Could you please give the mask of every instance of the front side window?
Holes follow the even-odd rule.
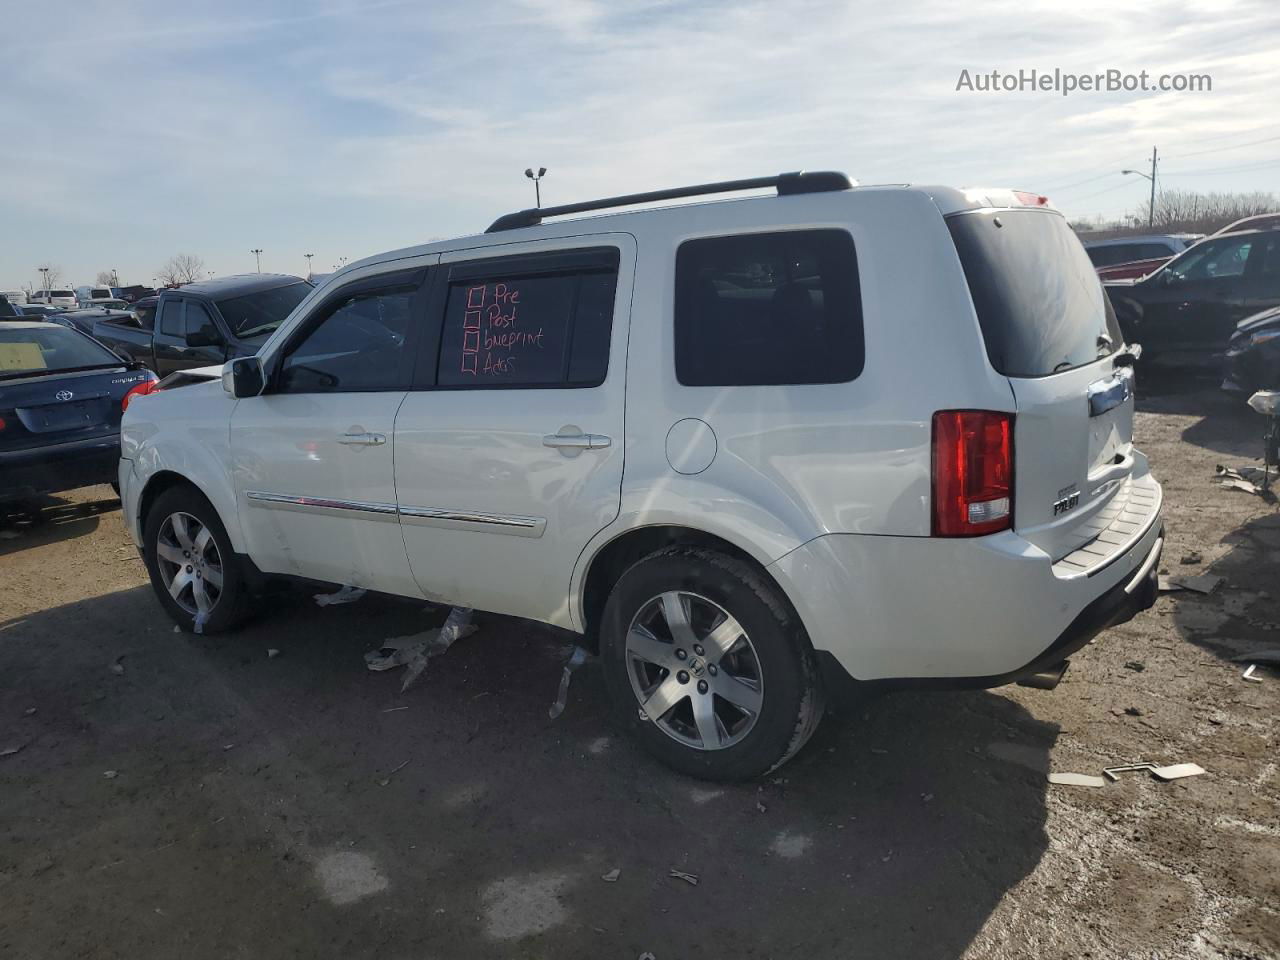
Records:
[[[183,303],[179,300],[171,299],[162,303],[160,310],[160,333],[166,336],[180,337],[184,335],[182,316]]]
[[[1198,245],[1168,266],[1167,271],[1173,278],[1184,281],[1196,281],[1239,276],[1243,274],[1255,237],[1251,235],[1206,242]]]
[[[287,352],[279,372],[277,392],[290,393],[353,392],[404,389],[406,384],[404,346],[410,327],[415,288],[364,292],[345,297],[326,308],[326,316]]]
[[[445,387],[590,387],[603,383],[607,373],[618,269],[616,249],[588,254],[572,253],[541,260],[526,258],[457,268],[450,276],[436,383]]]
[[[192,301],[187,303],[185,322],[186,337],[190,340],[194,335],[196,339],[205,341],[222,339],[215,322],[205,306],[199,303]]]
[[[845,230],[826,229],[705,238],[683,242],[677,251],[675,290],[675,360],[678,382],[691,386],[810,384],[848,382],[862,371],[864,355],[863,324],[858,271],[853,239]]]

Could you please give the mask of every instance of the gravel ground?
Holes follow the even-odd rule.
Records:
[[[1232,655],[1280,645],[1280,511],[1255,497],[1214,487],[1214,465],[1255,463],[1262,427],[1240,402],[1184,385],[1143,400],[1136,433],[1166,488],[1167,572],[1220,574],[1226,581],[1213,595],[1175,594],[1080,652],[1058,690],[867,694],[841,688],[812,743],[773,780],[727,788],[688,780],[661,769],[607,726],[600,668],[590,663],[575,674],[566,714],[552,722],[547,714],[572,637],[528,622],[479,615],[480,631],[434,662],[420,685],[401,695],[399,675],[368,673],[361,655],[384,640],[441,623],[445,612],[382,596],[321,610],[303,593],[287,595],[240,633],[215,639],[176,633],[154,601],[108,488],[90,488],[0,520],[0,750],[20,748],[0,758],[0,956],[20,958],[528,957],[787,958],[1272,958],[1280,956],[1280,673],[1259,667],[1260,683],[1245,682]],[[1137,773],[1100,789],[1047,785],[1046,771],[1089,772],[1132,760],[1200,763],[1208,775],[1164,784]]]

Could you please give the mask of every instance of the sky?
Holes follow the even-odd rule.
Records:
[[[170,255],[195,253],[215,275],[253,271],[258,247],[263,271],[305,274],[309,252],[316,271],[385,250],[482,230],[496,215],[533,205],[525,167],[546,166],[542,201],[551,204],[691,183],[805,169],[841,169],[862,183],[908,182],[1016,187],[1043,192],[1071,217],[1122,214],[1146,204],[1148,182],[1121,169],[1148,169],[1152,146],[1161,149],[1161,188],[1280,192],[1279,5],[1275,0],[1148,0],[1135,4],[988,0],[896,2],[606,2],[602,0],[367,0],[227,0],[211,3],[0,1],[0,289],[37,283],[41,263],[57,264],[66,284],[92,283],[98,271],[116,269],[123,283],[149,283]],[[1032,69],[1087,74],[1103,71],[1209,74],[1210,92],[981,92],[956,89],[961,75]]]

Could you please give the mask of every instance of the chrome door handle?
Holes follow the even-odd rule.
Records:
[[[610,447],[612,442],[611,438],[607,436],[594,434],[554,434],[543,436],[543,446],[554,448],[575,450],[598,449]]]
[[[372,433],[349,433],[341,435],[338,439],[339,443],[350,446],[379,446],[386,443],[386,436],[382,434]]]

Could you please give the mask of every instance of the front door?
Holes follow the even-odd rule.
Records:
[[[566,625],[571,570],[588,541],[618,515],[622,475],[625,360],[636,243],[630,235],[610,234],[443,255],[432,297],[430,339],[424,339],[416,385],[397,414],[395,478],[404,539],[415,578],[428,598]]]
[[[365,587],[408,596],[422,596],[410,572],[397,515],[393,465],[395,416],[407,392],[425,304],[425,269],[421,267],[370,274],[343,285],[317,305],[286,339],[282,348],[265,359],[269,379],[262,395],[240,400],[232,416],[230,437],[237,492],[250,557],[264,570]]]
[[[1213,359],[1222,353],[1243,307],[1245,296],[1245,275],[1255,235],[1238,235],[1203,241],[1163,270],[1142,282],[1152,294],[1145,304],[1137,340],[1162,360],[1181,365],[1198,365],[1217,362]]]

